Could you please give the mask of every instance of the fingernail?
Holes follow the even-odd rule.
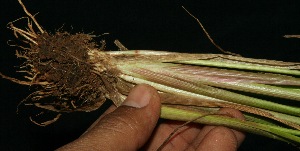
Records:
[[[138,108],[141,108],[147,106],[149,104],[150,100],[152,97],[152,93],[149,87],[145,85],[139,85],[135,87],[130,91],[130,92],[128,96],[125,101],[124,101],[122,105]]]

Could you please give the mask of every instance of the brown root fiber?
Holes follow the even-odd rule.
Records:
[[[6,76],[0,73],[0,77],[4,78],[16,83],[23,85],[29,85],[35,92],[32,93],[18,105],[33,105],[39,108],[52,111],[57,112],[56,119],[38,123],[31,119],[34,123],[41,126],[45,126],[57,120],[62,112],[86,111],[87,112],[98,109],[104,102],[107,98],[113,100],[115,104],[119,104],[122,100],[121,95],[118,91],[118,87],[123,84],[117,77],[119,71],[114,68],[109,57],[103,53],[95,53],[102,49],[97,49],[97,45],[93,40],[93,35],[80,33],[74,34],[59,31],[54,34],[50,34],[44,30],[27,10],[21,0],[19,2],[28,17],[28,21],[27,28],[18,28],[13,25],[15,21],[8,24],[8,28],[12,30],[17,39],[21,40],[26,46],[17,46],[23,50],[16,51],[16,56],[26,60],[21,66],[19,72],[26,73],[24,77],[27,80],[21,80]],[[99,54],[92,57],[88,53],[94,53]],[[34,31],[34,27],[38,28],[38,32]]]
[[[58,112],[87,111],[91,111],[99,108],[106,98],[107,94],[105,86],[108,85],[103,82],[103,75],[100,79],[100,73],[96,74],[93,70],[94,66],[89,63],[88,51],[96,49],[96,45],[93,41],[91,35],[79,33],[73,35],[66,32],[58,32],[52,35],[45,32],[41,34],[37,34],[34,40],[37,43],[29,43],[30,47],[18,52],[18,56],[26,59],[23,70],[27,69],[26,72],[29,76],[25,77],[30,81],[14,81],[20,84],[31,85],[37,89],[37,91],[31,94],[25,101],[31,101],[29,103],[41,108]],[[116,81],[112,73],[110,77],[112,82]],[[103,73],[109,72],[105,70]]]
[[[78,34],[72,35],[65,32],[58,32],[53,35],[46,33],[38,35],[35,40],[38,45],[30,44],[30,48],[22,52],[22,55],[28,58],[26,64],[32,67],[31,72],[33,76],[31,82],[42,88],[30,98],[36,106],[60,112],[67,112],[79,110],[88,111],[96,109],[94,105],[100,103],[94,101],[101,98],[101,100],[105,99],[99,88],[103,86],[103,83],[96,74],[92,72],[93,66],[88,63],[89,58],[87,52],[90,49],[95,49],[96,45],[92,40],[91,36],[86,34]]]

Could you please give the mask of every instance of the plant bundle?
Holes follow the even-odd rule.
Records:
[[[184,121],[191,121],[203,124],[220,125],[269,137],[297,145],[300,141],[300,109],[298,101],[300,101],[300,63],[248,58],[233,55],[213,54],[200,54],[178,53],[162,51],[142,50],[128,50],[117,41],[116,43],[122,51],[105,51],[93,41],[93,35],[80,33],[74,34],[58,31],[53,34],[49,33],[41,27],[35,19],[26,9],[23,3],[19,1],[28,16],[28,27],[24,29],[14,26],[13,22],[8,25],[13,31],[16,37],[24,41],[25,46],[19,46],[23,50],[17,51],[16,56],[26,60],[19,70],[26,73],[25,80],[19,80],[0,74],[2,77],[23,85],[28,85],[38,89],[21,102],[58,113],[58,117],[63,113],[79,111],[89,112],[97,109],[108,99],[112,100],[115,105],[119,106],[125,99],[131,88],[138,84],[144,83],[153,86],[158,90],[162,101],[161,118]],[[247,120],[241,120],[217,114],[217,110],[223,107],[233,108],[243,112]],[[49,122],[39,123],[46,126]]]

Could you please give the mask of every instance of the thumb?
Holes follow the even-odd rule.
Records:
[[[160,114],[160,101],[159,96],[157,92],[153,87],[147,85],[142,84],[136,86],[132,89],[124,103],[114,111],[110,113],[105,116],[88,132],[73,142],[60,149],[81,150],[136,150],[143,146],[149,138],[156,124]]]

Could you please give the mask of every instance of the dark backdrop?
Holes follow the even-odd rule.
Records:
[[[273,59],[287,61],[299,61],[300,39],[285,39],[281,36],[288,34],[300,34],[300,3],[296,1],[254,1],[250,0],[240,1],[197,0],[185,1],[164,0],[155,2],[144,1],[88,0],[23,0],[30,12],[34,14],[39,12],[36,18],[49,33],[61,28],[72,33],[81,32],[98,34],[107,33],[111,34],[97,38],[97,42],[104,38],[108,42],[107,49],[114,49],[113,40],[118,39],[129,49],[140,49],[206,53],[220,53],[206,38],[196,21],[188,15],[181,7],[182,5],[199,18],[215,41],[225,49],[240,54],[245,57]],[[12,83],[6,80],[0,79],[0,95],[1,103],[0,107],[1,123],[0,133],[1,139],[1,147],[5,150],[52,150],[78,137],[103,111],[105,107],[90,113],[74,113],[64,115],[58,122],[46,127],[39,127],[29,121],[28,116],[36,111],[29,109],[21,108],[20,114],[16,114],[17,104],[30,93],[29,88]],[[12,32],[6,28],[6,23],[26,15],[16,0],[0,1],[0,33],[1,37],[0,52],[0,72],[16,78],[15,67],[21,63],[14,55],[16,48],[7,46],[7,40],[15,40]],[[296,148],[285,143],[258,136],[248,135],[240,150],[295,150]],[[17,24],[24,28],[26,24]]]

